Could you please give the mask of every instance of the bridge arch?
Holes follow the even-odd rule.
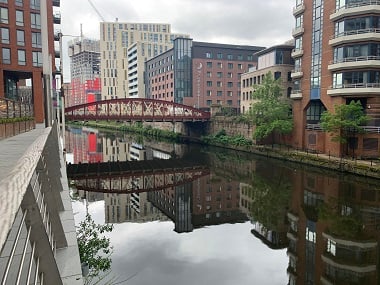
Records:
[[[210,113],[189,106],[167,101],[142,98],[125,98],[121,99],[113,99],[93,102],[69,107],[65,108],[65,116],[67,120],[110,120],[133,121],[154,121],[161,122],[166,121],[170,122],[203,121],[208,121],[210,118]]]

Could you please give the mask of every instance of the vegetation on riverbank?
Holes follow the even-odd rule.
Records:
[[[34,120],[34,117],[18,117],[14,118],[0,118],[0,124],[13,123],[21,122],[30,121]]]
[[[225,131],[226,130],[220,130],[217,134],[213,135],[203,136],[201,139],[202,142],[206,144],[214,145],[218,145],[239,146],[249,146],[253,145],[253,141],[245,138],[245,137],[241,135],[233,136],[228,136]]]

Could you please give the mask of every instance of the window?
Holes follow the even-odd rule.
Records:
[[[212,100],[207,100],[206,102],[207,106],[211,106],[212,104]]]
[[[228,63],[228,69],[233,69],[233,63]]]
[[[41,18],[40,14],[31,13],[31,27],[37,29],[41,29]]]
[[[211,72],[207,72],[206,75],[208,78],[211,78],[212,76]]]
[[[302,26],[303,22],[303,15],[299,15],[301,16],[296,17],[296,22],[295,27],[298,28]]]
[[[5,3],[5,4],[9,2],[6,0],[0,0],[0,3]]]
[[[40,10],[40,0],[30,0],[30,7],[31,9]]]
[[[227,96],[232,97],[233,96],[233,92],[231,91],[227,91]]]
[[[222,91],[217,91],[217,96],[222,96],[223,95]]]
[[[42,66],[42,52],[33,52],[33,66],[38,67]]]
[[[227,87],[232,88],[233,86],[233,82],[228,82],[227,85]]]
[[[238,64],[238,69],[241,70],[243,69],[243,65],[242,64]]]
[[[223,73],[221,72],[217,72],[217,76],[218,78],[222,78],[223,77]]]
[[[7,28],[1,28],[1,43],[5,44],[9,44],[10,40],[9,35],[9,29]]]
[[[2,60],[3,64],[10,64],[11,62],[11,53],[9,48],[2,48]]]
[[[24,31],[22,30],[17,30],[17,45],[22,46],[26,45],[25,44],[25,38]]]
[[[24,26],[24,20],[23,11],[17,10],[16,11],[16,25],[19,26]]]
[[[223,54],[221,53],[217,53],[217,59],[223,59]]]
[[[249,61],[253,61],[253,55],[247,55],[247,60]]]
[[[207,62],[207,68],[212,68],[212,62]]]
[[[207,85],[208,87],[212,87],[212,81],[207,81]]]
[[[243,56],[242,55],[238,55],[237,58],[240,62],[241,61],[243,60]]]
[[[233,55],[229,54],[227,56],[228,61],[229,60],[233,60]]]
[[[23,0],[15,0],[15,5],[21,7],[23,6]]]
[[[228,106],[232,106],[233,103],[232,100],[227,100],[227,104]]]
[[[217,64],[218,68],[222,68],[223,66],[221,62],[218,62]]]
[[[3,23],[8,24],[8,9],[3,7],[0,7],[0,23]]]
[[[212,91],[211,90],[207,90],[206,94],[207,96],[211,96],[212,95]]]
[[[42,47],[41,34],[42,33],[32,32],[32,47],[39,48],[41,48]]]
[[[206,52],[206,58],[212,58],[212,53],[210,52]]]
[[[217,87],[222,87],[222,82],[221,81],[217,81]]]
[[[25,50],[18,50],[18,64],[21,65],[26,65],[26,55]]]
[[[229,72],[227,75],[228,78],[233,78],[233,73]]]

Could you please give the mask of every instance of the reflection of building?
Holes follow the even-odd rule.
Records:
[[[104,136],[106,137],[102,137],[103,157],[103,161],[127,161],[130,145],[129,143],[121,139],[119,139],[114,137]]]
[[[317,174],[294,172],[294,188],[291,207],[288,213],[289,229],[287,235],[290,241],[288,250],[289,264],[288,271],[290,284],[363,284],[370,285],[379,283],[379,278],[377,270],[379,263],[379,236],[380,214],[379,195],[374,186],[367,181],[359,182],[345,182],[339,181],[339,177],[330,177],[325,174]]]
[[[240,80],[241,74],[248,71],[249,68],[255,66],[257,62],[257,58],[254,54],[263,49],[262,47],[220,44],[197,42],[187,38],[176,38],[172,49],[151,59],[146,62],[146,90],[147,98],[157,99],[174,102],[201,108],[210,109],[211,104],[219,104],[236,108],[240,107]]]
[[[290,43],[286,43],[286,44],[274,46],[256,53],[258,63],[257,64],[257,68],[253,67],[241,76],[241,94],[242,94],[240,107],[241,113],[249,112],[250,106],[253,102],[252,95],[254,90],[253,85],[260,85],[265,75],[269,72],[273,75],[274,79],[279,80],[283,93],[284,97],[289,98],[292,88],[292,79],[290,75],[292,70],[294,67],[294,61],[291,56],[292,49],[294,48],[294,45]]]

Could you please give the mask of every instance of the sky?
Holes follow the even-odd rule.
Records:
[[[268,47],[286,42],[288,40],[292,39],[291,32],[294,25],[294,18],[292,14],[292,10],[295,4],[295,0],[182,0],[141,0],[135,1],[119,0],[63,0],[59,9],[62,16],[61,32],[65,35],[79,36],[81,24],[83,36],[99,40],[99,22],[103,19],[108,22],[114,22],[117,18],[119,22],[146,22],[171,24],[172,33],[188,34],[195,41],[230,44],[241,44]],[[63,39],[64,67],[64,73],[69,64],[67,54],[67,42],[71,38],[67,36]],[[96,10],[91,6],[90,1],[92,2],[101,16],[97,14]],[[66,82],[69,76],[64,76]]]

